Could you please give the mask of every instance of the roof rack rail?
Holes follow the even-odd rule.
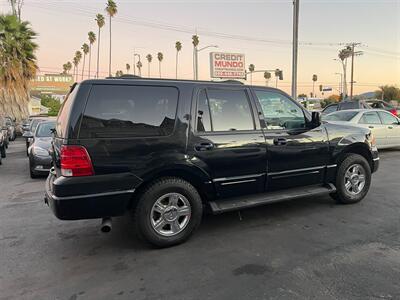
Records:
[[[106,79],[141,79],[142,77],[135,75],[128,74],[124,74],[124,75],[117,77],[109,76],[111,77],[106,77]]]
[[[232,80],[217,81],[214,81],[218,83],[231,84],[239,84],[243,85],[244,83],[238,80],[234,80],[230,79]]]

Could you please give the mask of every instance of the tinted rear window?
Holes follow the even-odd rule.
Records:
[[[329,121],[349,121],[354,118],[357,114],[359,112],[353,112],[339,111],[330,114],[323,118],[324,120]]]
[[[76,85],[70,93],[68,94],[61,107],[58,115],[56,129],[57,136],[61,137],[65,137],[68,125],[69,120],[68,119],[72,105],[74,99],[76,95],[80,85]]]
[[[52,129],[56,128],[55,127],[55,122],[43,122],[38,125],[35,135],[37,136],[35,137],[51,137],[52,135]]]
[[[353,109],[355,109],[360,108],[360,104],[358,102],[354,101],[346,101],[348,102],[344,102],[340,103],[340,110]]]
[[[174,128],[178,99],[178,90],[173,87],[145,86],[129,86],[121,85],[117,86],[105,85],[94,85],[91,90],[80,129],[80,138],[107,138],[130,137],[163,136],[170,135]]]

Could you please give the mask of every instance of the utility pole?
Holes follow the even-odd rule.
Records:
[[[292,49],[292,91],[291,91],[293,100],[294,99],[296,99],[297,91],[297,69],[298,47],[298,34],[299,12],[299,8],[300,0],[293,0],[293,39],[292,44],[293,42]]]
[[[351,48],[351,80],[350,85],[351,83],[350,94],[350,100],[354,99],[353,98],[353,93],[354,75],[354,56],[357,55],[362,55],[363,53],[364,52],[360,51],[355,52],[355,47],[360,45],[360,43],[352,43],[350,44]]]

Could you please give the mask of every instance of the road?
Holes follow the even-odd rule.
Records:
[[[108,234],[99,233],[100,220],[66,222],[56,219],[43,201],[44,179],[30,180],[23,141],[20,139],[10,145],[8,155],[0,169],[0,299],[173,299],[341,299],[400,299],[400,198],[399,194],[400,174],[400,151],[386,151],[381,153],[381,169],[373,177],[373,183],[369,194],[361,203],[354,205],[336,205],[328,196],[274,204],[258,208],[216,216],[205,216],[200,228],[190,240],[182,245],[167,249],[156,250],[136,238],[128,217],[115,218],[113,231]]]

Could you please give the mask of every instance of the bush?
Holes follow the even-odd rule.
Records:
[[[51,116],[57,116],[61,105],[58,99],[51,97],[53,96],[44,95],[42,96],[41,97],[41,104],[46,107],[49,108],[49,112],[48,115]]]

